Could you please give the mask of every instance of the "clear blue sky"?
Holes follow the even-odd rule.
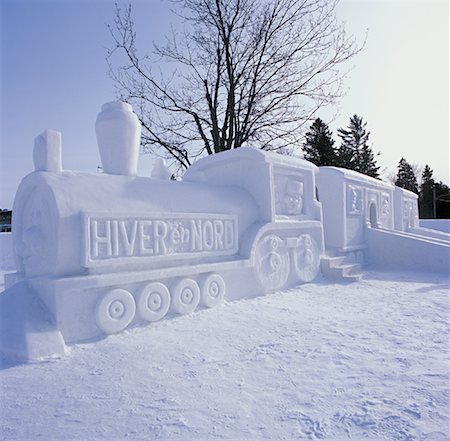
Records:
[[[113,84],[106,74],[105,47],[112,44],[106,25],[114,16],[114,0],[1,0],[1,145],[0,168],[0,208],[11,208],[14,194],[20,179],[32,170],[32,153],[34,138],[46,128],[60,130],[63,135],[63,168],[68,169],[95,171],[100,162],[97,150],[94,129],[95,118],[102,104],[115,98]],[[341,101],[339,108],[317,114],[326,120],[338,109],[340,115],[329,125],[333,131],[348,124],[349,117],[357,112],[367,121],[374,150],[382,153],[377,162],[388,172],[394,172],[402,155],[411,163],[431,166],[437,179],[449,183],[449,10],[448,1],[399,1],[345,0],[338,8],[338,19],[346,21],[348,31],[362,38],[369,29],[367,49],[352,61],[354,68],[346,82],[347,94]],[[156,41],[166,35],[172,21],[167,0],[141,0],[133,2],[140,43]],[[150,167],[149,158],[144,158],[140,173],[148,175]]]

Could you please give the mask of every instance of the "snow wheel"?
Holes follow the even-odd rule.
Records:
[[[309,282],[315,279],[319,271],[320,263],[320,253],[316,241],[308,234],[302,234],[298,239],[299,244],[294,250],[294,268],[297,279],[303,282]]]
[[[214,273],[208,275],[203,281],[201,289],[201,305],[210,308],[222,303],[224,298],[226,289],[224,279],[218,274]]]
[[[168,289],[164,284],[157,282],[153,283],[150,283],[143,287],[137,296],[137,310],[140,317],[147,321],[152,322],[162,319],[168,311],[170,306],[170,294]]]
[[[288,250],[284,243],[283,239],[275,235],[268,235],[258,243],[255,256],[256,258],[256,269],[263,288],[270,290],[274,290],[282,288],[288,279],[290,268],[290,259]]]
[[[172,294],[172,306],[175,312],[182,314],[187,314],[193,312],[198,305],[200,300],[200,289],[198,283],[191,279],[182,279],[175,285]]]
[[[111,334],[119,332],[125,329],[131,322],[135,314],[136,308],[134,299],[130,292],[123,289],[113,289],[105,294],[96,307],[96,322],[99,328],[106,334]]]

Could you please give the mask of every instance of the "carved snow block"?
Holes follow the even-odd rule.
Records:
[[[95,123],[95,128],[102,165],[104,173],[124,175],[136,175],[138,162],[141,131],[141,124],[129,103],[119,102],[104,103]]]
[[[35,170],[40,171],[61,172],[62,168],[61,141],[61,132],[47,129],[37,137],[35,139],[33,155]]]
[[[395,189],[395,229],[402,231],[406,231],[410,228],[416,228],[419,226],[418,213],[418,196],[413,192],[397,187]]]
[[[365,231],[368,227],[380,227],[392,229],[394,222],[393,205],[394,185],[372,178],[354,171],[335,167],[320,167],[318,178],[319,197],[322,204],[324,215],[325,248],[333,249],[348,253],[364,248],[366,244]]]
[[[133,326],[141,326],[175,315],[192,313],[198,308],[212,308],[227,300],[235,300],[286,288],[314,280],[319,271],[323,245],[322,207],[316,196],[315,178],[319,168],[304,160],[248,148],[241,148],[203,158],[190,167],[181,181],[171,181],[169,171],[160,160],[156,165],[151,178],[135,176],[139,143],[139,125],[130,105],[123,103],[107,103],[97,119],[96,128],[104,173],[87,173],[62,170],[60,164],[60,133],[47,131],[37,139],[35,150],[36,169],[47,173],[34,172],[23,179],[18,189],[14,204],[13,244],[18,276],[36,291],[54,320],[66,344],[119,332]]]

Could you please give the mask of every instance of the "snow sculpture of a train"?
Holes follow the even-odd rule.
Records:
[[[137,177],[133,166],[125,166],[126,161],[138,160],[134,154],[125,155],[119,161],[117,152],[102,153],[103,167],[112,173],[86,173],[61,170],[59,133],[48,131],[35,140],[35,172],[25,177],[18,189],[14,205],[13,238],[18,276],[26,278],[51,312],[66,343],[120,331],[133,324],[159,320],[171,312],[183,314],[193,311],[199,304],[209,308],[222,301],[227,290],[227,298],[237,298],[313,280],[319,271],[321,255],[324,249],[321,204],[316,200],[315,166],[307,161],[247,148],[208,157],[197,162],[186,173],[181,182],[172,180],[163,172],[156,178]],[[99,147],[107,136],[110,147],[124,148],[124,138],[110,136],[110,127],[98,128]],[[131,108],[117,103],[108,105],[115,125]],[[138,149],[136,137],[130,143]],[[113,164],[106,164],[105,155]]]
[[[86,173],[61,170],[61,136],[59,132],[46,131],[36,139],[34,150],[35,171],[24,178],[18,189],[13,208],[13,243],[17,272],[8,276],[9,292],[0,297],[3,326],[10,319],[14,329],[16,318],[8,313],[6,303],[20,294],[28,299],[39,298],[50,317],[51,327],[45,325],[46,317],[33,328],[29,322],[22,325],[24,335],[40,335],[30,344],[24,336],[21,358],[29,358],[32,347],[36,357],[63,352],[66,344],[120,331],[130,326],[158,321],[168,314],[187,314],[198,306],[213,307],[224,299],[233,300],[312,281],[320,270],[327,277],[358,280],[362,262],[448,271],[450,235],[418,228],[417,195],[389,184],[348,170],[331,167],[318,167],[302,159],[245,148],[220,153],[200,160],[189,168],[181,181],[174,181],[163,164],[157,163],[150,178],[136,176],[141,126],[130,105],[116,102],[105,104],[95,124],[104,173]],[[0,346],[1,352],[20,352],[15,348]],[[20,320],[31,321],[25,314]]]

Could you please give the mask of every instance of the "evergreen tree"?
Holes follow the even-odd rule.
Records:
[[[414,173],[412,166],[402,157],[398,165],[398,170],[395,185],[402,188],[409,190],[417,194],[419,193],[418,188],[417,179]]]
[[[346,168],[351,169],[375,178],[379,177],[378,171],[380,167],[376,165],[375,155],[372,150],[368,145],[368,140],[370,132],[366,131],[366,127],[367,123],[363,121],[362,117],[355,115],[350,118],[350,123],[347,129],[338,129],[338,133],[342,141],[340,147],[337,151],[337,165]]]
[[[427,164],[422,172],[422,176],[419,195],[419,218],[433,218],[435,214],[434,212],[433,199],[433,190],[435,186],[434,178],[432,178],[433,172],[431,168]]]
[[[318,117],[311,126],[306,134],[306,140],[303,146],[304,158],[318,166],[336,165],[336,156],[334,148],[334,140],[332,139],[332,135],[327,125]]]
[[[362,146],[359,158],[359,172],[375,178],[379,178],[379,169],[380,167],[376,165],[375,155],[370,147],[366,144]]]
[[[450,219],[450,187],[441,181],[435,183],[436,210],[436,218],[441,219]]]

